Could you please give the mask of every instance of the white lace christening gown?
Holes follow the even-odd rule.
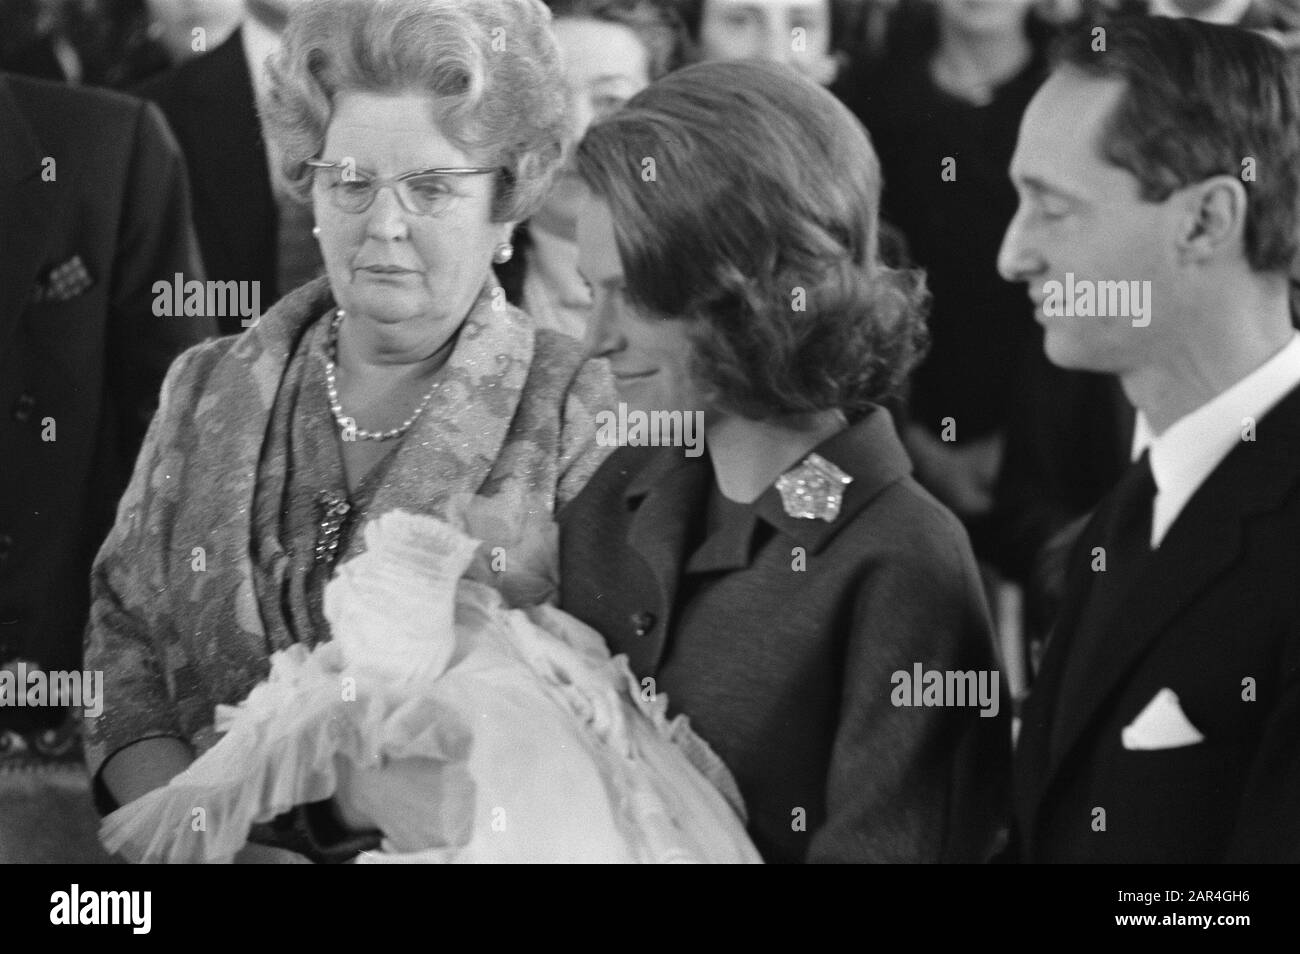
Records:
[[[228,862],[244,844],[253,823],[266,822],[295,805],[322,800],[344,791],[350,803],[369,814],[386,836],[381,850],[360,856],[362,862],[759,862],[745,831],[740,797],[726,768],[682,718],[666,719],[667,699],[636,683],[624,657],[611,658],[599,633],[549,605],[510,609],[494,587],[462,577],[479,542],[435,518],[391,511],[364,526],[365,553],[345,563],[326,587],[324,606],[335,639],[312,650],[298,645],[271,656],[271,673],[239,706],[218,706],[216,722],[224,737],[171,782],[107,816],[100,831],[105,848],[138,862]]]

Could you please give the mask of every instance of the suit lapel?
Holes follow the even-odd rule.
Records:
[[[628,654],[636,672],[655,673],[667,649],[667,638],[672,629],[683,571],[700,529],[707,519],[706,509],[714,477],[709,455],[688,459],[679,448],[663,448],[638,472],[623,494],[628,505],[635,508],[626,539],[649,569],[655,592],[654,623],[644,637],[629,642]],[[769,487],[754,503],[755,516],[815,554],[855,515],[889,485],[911,473],[911,463],[896,433],[890,413],[877,406],[855,424],[817,446],[817,452],[849,472],[854,480],[845,493],[840,516],[835,522],[794,518],[786,514],[775,486]],[[704,552],[698,568],[703,572],[719,572],[748,566],[751,526],[743,539],[717,541],[722,549]]]
[[[1098,507],[1080,535],[1071,554],[1067,575],[1070,585],[1049,636],[1039,670],[1034,676],[1031,691],[1022,708],[1020,733],[1017,741],[1013,790],[1023,812],[1036,804],[1046,778],[1055,701],[1059,696],[1066,660],[1083,609],[1090,594],[1095,576],[1090,570],[1090,551],[1081,541],[1095,539],[1097,528],[1105,526],[1111,509],[1108,500]]]
[[[663,448],[630,484],[625,495],[630,506],[635,507],[628,533],[628,543],[649,568],[653,581],[657,606],[645,608],[655,616],[646,635],[629,643],[628,651],[634,672],[656,673],[665,650],[683,567],[692,538],[702,519],[712,471],[705,456],[693,459],[685,457],[680,448]]]
[[[1102,528],[1110,523],[1113,500],[1108,496],[1097,507],[1076,540],[1067,569],[1067,579],[1071,581],[1051,632],[1039,671],[1033,675],[1032,690],[1021,710],[1021,726],[1015,761],[1014,794],[1024,808],[1033,803],[1048,772],[1055,703],[1060,694],[1068,655],[1084,610],[1092,593],[1096,574],[1091,570],[1092,554],[1084,542],[1098,539]],[[1114,443],[1106,449],[1115,451],[1115,471],[1122,472],[1130,459],[1135,413],[1117,378],[1106,377],[1100,384],[1099,396],[1110,413],[1106,415],[1107,432],[1114,435]]]
[[[42,149],[7,83],[0,75],[0,161],[0,220],[7,235],[23,240],[8,242],[0,259],[0,352],[7,350],[23,308],[35,285],[46,243],[46,231],[53,217],[47,212],[51,204],[39,178],[42,167]]]
[[[1145,566],[1117,612],[1110,632],[1074,632],[1075,640],[1103,640],[1107,648],[1097,666],[1071,677],[1085,680],[1090,690],[1080,696],[1087,704],[1058,714],[1061,721],[1061,744],[1050,757],[1047,776],[1051,779],[1094,721],[1109,708],[1108,702],[1130,671],[1180,613],[1198,595],[1204,592],[1240,558],[1245,502],[1239,493],[1234,501],[1232,485],[1217,472],[1194,495],[1158,549]],[[1057,692],[1064,687],[1058,681]]]
[[[1023,713],[1025,729],[1033,728],[1019,757],[1025,770],[1017,787],[1025,799],[1024,807],[1034,811],[1089,728],[1107,711],[1111,699],[1135,666],[1194,599],[1230,570],[1241,559],[1246,521],[1277,508],[1300,480],[1300,388],[1296,388],[1258,423],[1256,441],[1239,443],[1196,491],[1170,529],[1116,614],[1113,630],[1107,633],[1075,632],[1091,588],[1092,574],[1086,552],[1078,552],[1072,568],[1071,593],[1038,680]],[[1105,639],[1108,649],[1098,667],[1077,677],[1089,680],[1088,704],[1070,712],[1060,713],[1062,738],[1058,753],[1048,755],[1052,716],[1071,643],[1080,639]],[[1092,525],[1105,516],[1099,512]]]

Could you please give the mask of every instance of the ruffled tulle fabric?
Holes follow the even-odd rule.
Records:
[[[473,555],[473,543],[432,518],[390,513],[366,528],[366,554],[344,565],[326,590],[326,611],[336,639],[313,650],[299,645],[272,656],[270,676],[237,707],[218,707],[220,741],[171,782],[107,816],[100,837],[110,851],[144,862],[226,862],[244,845],[253,824],[269,820],[296,805],[330,798],[342,792],[386,834],[382,848],[358,859],[367,863],[590,862],[759,862],[745,831],[742,802],[728,771],[683,717],[667,718],[667,699],[637,682],[624,657],[610,657],[600,634],[552,606],[509,608],[494,587],[459,577]]]

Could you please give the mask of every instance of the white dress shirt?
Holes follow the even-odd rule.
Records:
[[[1254,425],[1285,396],[1300,384],[1300,333],[1296,333],[1284,348],[1258,368],[1205,404],[1180,419],[1159,435],[1154,434],[1144,415],[1137,412],[1131,457],[1136,461],[1145,449],[1150,449],[1150,462],[1157,491],[1154,500],[1151,545],[1157,547],[1194,493],[1239,442],[1248,437],[1254,439]]]

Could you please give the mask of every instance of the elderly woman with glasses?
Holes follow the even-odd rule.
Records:
[[[311,205],[327,274],[286,296],[240,337],[211,341],[184,354],[168,373],[157,414],[116,522],[94,565],[86,666],[105,673],[104,710],[88,727],[87,755],[101,812],[163,785],[215,742],[214,708],[236,702],[267,674],[269,655],[297,643],[312,646],[332,638],[322,607],[322,591],[338,561],[362,548],[361,523],[395,509],[442,518],[467,497],[495,498],[503,518],[549,514],[573,497],[602,460],[594,414],[613,399],[606,372],[572,338],[535,328],[529,316],[507,304],[490,268],[509,257],[512,229],[537,209],[560,160],[567,119],[562,71],[545,7],[537,0],[318,0],[295,9],[272,70],[269,126],[285,177]],[[322,859],[356,851],[333,804],[323,803],[283,815],[256,837]]]

